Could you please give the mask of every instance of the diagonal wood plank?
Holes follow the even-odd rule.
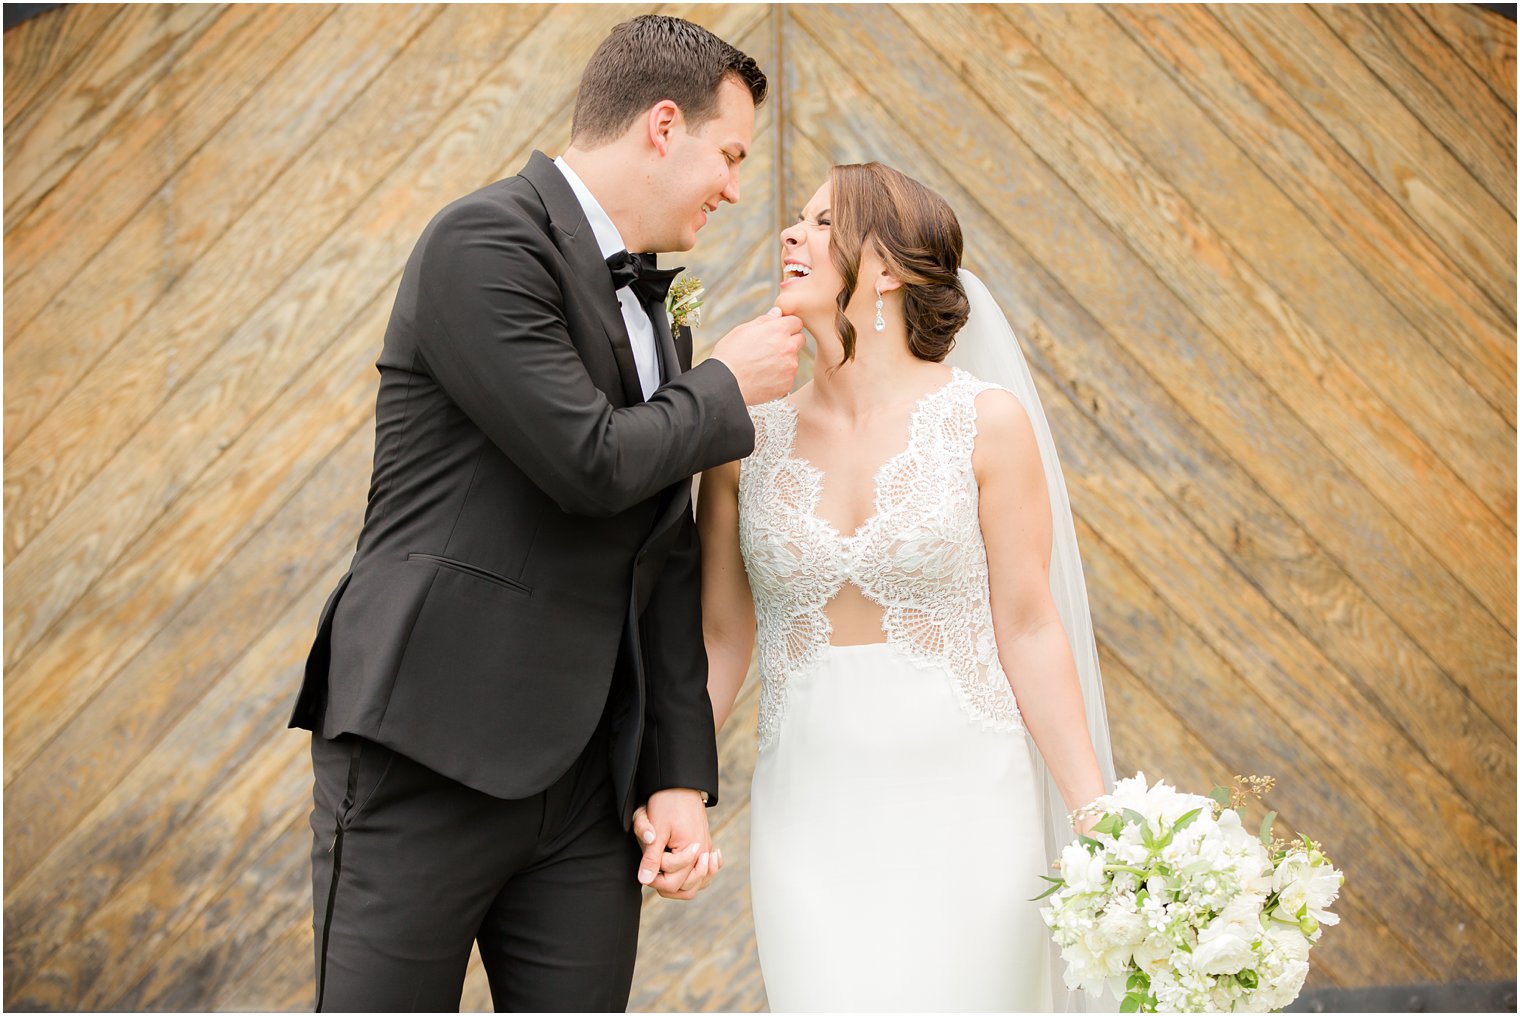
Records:
[[[1252,486],[1222,447],[1193,463],[1180,458],[1205,439],[1205,430],[1190,419],[1177,419],[1166,436],[1139,433],[1122,440],[1152,477],[1176,473],[1168,488],[1177,502],[1199,501],[1189,515],[1221,545],[1251,558],[1251,573],[1270,584],[1279,581],[1280,561],[1292,561],[1292,573],[1282,576],[1301,591],[1280,585],[1273,599],[1326,646],[1376,653],[1351,669],[1364,674],[1399,674],[1399,695],[1413,695],[1422,711],[1432,706],[1422,680],[1402,677],[1428,671],[1427,651],[1513,740],[1514,656],[1509,634],[1489,621],[1478,627],[1470,617],[1457,636],[1427,623],[1429,602],[1460,604],[1466,597],[1446,583],[1415,593],[1413,588],[1431,581],[1440,565],[1422,552],[1405,567],[1387,571],[1390,534],[1400,527],[1378,504],[1365,500],[1300,517],[1326,547],[1322,551],[1297,525],[1274,522],[1275,508],[1250,496]],[[1190,119],[1188,106],[1169,101],[1170,82],[1145,60],[1102,12],[1088,7],[1038,5],[1017,7],[1017,15],[1048,54],[1069,72],[1093,101],[1124,112],[1126,132],[1154,163],[1226,222],[1238,214],[1238,230],[1271,236],[1297,213],[1273,198],[1273,190],[1253,190],[1251,164],[1236,162],[1207,124]],[[1074,379],[1113,413],[1118,405],[1149,432],[1168,426],[1170,398],[1159,393],[1140,365],[1156,358],[1149,344],[1132,367],[1106,383],[1101,379],[1131,357],[1119,349],[1090,350],[1088,344],[1052,342],[1048,334],[1095,335],[1098,325],[1053,307],[1045,312],[1030,308],[1025,338],[1045,342],[1047,358],[1069,360],[1050,375]],[[1355,273],[1338,274],[1334,252],[1320,256],[1311,227],[1300,219],[1297,230],[1276,234],[1282,250],[1311,252],[1312,274],[1332,280],[1322,300],[1338,297],[1358,319],[1378,319],[1378,302],[1357,298]],[[1002,278],[1023,279],[1043,274],[1043,268],[1020,259],[999,267]],[[1366,614],[1368,596],[1381,603],[1402,631]],[[1325,478],[1343,502],[1352,480],[1338,470]],[[1020,249],[1011,236],[985,252],[1011,255]],[[1246,400],[1237,383],[1219,380],[1221,388],[1233,388],[1236,404]],[[1361,588],[1349,587],[1334,575],[1344,567]],[[1275,456],[1237,451],[1242,459],[1261,461]],[[1198,477],[1214,480],[1205,496],[1198,488]],[[1264,408],[1259,420],[1282,415],[1282,409]],[[1012,207],[997,217],[1012,222]],[[1010,311],[1025,301],[1016,293]],[[1173,371],[1161,367],[1162,383]],[[1051,312],[1067,320],[1052,324]],[[1214,193],[1227,179],[1231,188]]]
[[[1486,504],[1453,471],[1253,267],[1243,261],[1208,222],[1120,136],[1029,44],[1012,41],[1022,33],[1005,20],[993,42],[975,34],[989,29],[958,19],[936,19],[931,40],[891,17],[872,21],[871,43],[878,53],[910,52],[920,75],[945,72],[947,60],[960,62],[969,84],[988,99],[977,105],[1005,123],[1016,120],[1021,138],[1113,229],[1123,235],[1149,269],[1316,430],[1322,440],[1439,555],[1452,561],[1458,575],[1501,620],[1514,594],[1514,534],[1496,512],[1513,513],[1514,486],[1501,490],[1497,482],[1479,487],[1494,503]],[[962,61],[959,54],[985,46],[986,60]],[[1014,44],[1015,63],[991,56]],[[902,8],[904,18],[922,18],[922,8]]]
[[[456,7],[431,22],[300,158],[128,332],[6,461],[6,503],[32,509],[8,512],[7,578],[38,591],[28,607],[42,614],[7,613],[7,662],[15,663],[55,618],[53,597],[23,574],[54,554],[105,553],[84,583],[62,594],[71,602],[163,505],[163,490],[190,479],[163,457],[165,432],[201,451],[200,468],[219,451],[217,436],[239,432],[234,413],[257,414],[269,400],[253,392],[276,390],[312,356],[305,336],[290,329],[311,326],[301,315],[329,322],[346,318],[326,296],[346,278],[374,277],[376,260],[407,241],[393,223],[414,185],[396,170],[406,159],[444,161],[448,155],[418,149],[431,136],[437,142],[439,118],[465,98],[487,70],[508,58],[503,39],[518,40],[534,21],[522,9],[507,7],[486,15]],[[139,478],[158,490],[138,490],[140,514],[125,512],[108,521],[75,496],[89,485],[130,482],[138,467],[117,456],[113,470],[100,471],[130,440],[153,451],[154,469]],[[111,538],[87,540],[72,527],[104,524],[113,530]],[[65,512],[38,547],[23,546],[60,510]],[[217,426],[189,427],[197,411],[217,417]],[[460,139],[470,129],[456,116],[451,128]],[[228,390],[240,376],[252,389]],[[157,433],[141,428],[156,419]]]
[[[244,542],[260,530],[309,479],[313,469],[358,426],[373,417],[375,337],[383,333],[390,301],[378,294],[356,318],[344,324],[341,339],[325,349],[301,384],[290,386],[131,548],[65,615],[36,653],[6,675],[8,774],[13,777],[78,715],[107,683],[211,584]],[[284,564],[277,556],[253,582],[275,583]],[[353,501],[362,505],[362,488]]]
[[[105,131],[149,89],[224,12],[224,5],[188,5],[156,4],[127,7],[111,24],[111,45],[91,48],[71,69],[69,89],[52,90],[25,107],[14,120],[7,120],[4,135],[4,227],[6,232],[73,168]]]
[[[1409,5],[1350,5],[1318,3],[1312,9],[1400,100],[1428,131],[1439,138],[1513,218],[1516,212],[1516,122],[1512,112],[1484,86],[1481,78],[1444,43]]]
[[[1514,373],[1514,319],[1494,309],[1479,287],[1444,256],[1433,243],[1319,128],[1260,71],[1258,65],[1212,18],[1195,10],[1147,8],[1142,13],[1128,8],[1106,8],[1112,17],[1243,151],[1247,153],[1319,227],[1419,329],[1449,350],[1454,364],[1471,364],[1468,377],[1489,375],[1504,378]]]
[[[62,840],[33,878],[16,887],[7,903],[7,992],[51,971],[87,968],[86,957],[101,934],[112,933],[111,909],[130,896],[142,870],[164,852],[182,852],[172,866],[186,872],[216,864],[200,847],[187,847],[187,840],[204,813],[231,797],[250,771],[258,771],[271,750],[299,752],[304,739],[283,728],[310,636],[312,619],[347,562],[332,561],[308,575],[307,585],[219,678],[214,686],[125,777],[121,793],[108,797]],[[202,952],[182,963],[160,950],[161,914],[136,913],[129,923],[137,930],[132,941],[111,948],[112,964],[89,975],[58,973],[71,992],[59,1002],[77,1006],[138,1008],[124,992],[136,980],[135,991],[179,991],[180,967],[193,971],[207,959]],[[357,462],[369,446],[360,434],[327,470],[327,494],[348,481],[345,458]],[[303,821],[310,805],[276,817],[275,828]],[[329,542],[347,527],[329,526]],[[89,872],[85,879],[69,879],[69,871]],[[304,768],[309,801],[310,762]],[[310,920],[310,882],[304,887]],[[357,523],[357,511],[345,522]]]
[[[1373,964],[1365,983],[1380,983],[1391,964],[1418,980],[1458,977],[1482,978],[1501,966],[1502,944],[1477,921],[1477,916],[1430,884],[1429,868],[1405,849],[1389,849],[1393,831],[1358,781],[1317,758],[1302,739],[1281,733],[1279,715],[1246,707],[1230,667],[1153,593],[1145,577],[1081,521],[1077,530],[1090,580],[1108,591],[1105,628],[1111,652],[1174,709],[1209,751],[1228,762],[1232,773],[1272,774],[1278,781],[1271,805],[1321,842],[1347,875],[1339,906],[1352,906],[1375,917],[1389,932],[1376,953],[1360,962],[1363,970]],[[1418,906],[1425,920],[1416,928],[1406,918]],[[1342,950],[1360,948],[1347,941]]]
[[[119,5],[97,4],[66,4],[33,17],[5,32],[3,49],[4,121],[7,125],[50,89],[60,76],[68,76],[77,60],[94,46],[123,8]]]
[[[107,997],[110,1007],[140,1012],[216,1011],[212,1000],[222,985],[247,973],[261,957],[263,948],[289,930],[310,921],[312,832],[304,817],[294,820],[264,853],[230,879],[217,896],[156,955],[148,958],[147,969],[136,983]],[[311,931],[307,924],[308,957]],[[298,899],[303,906],[290,905]]]
[[[128,223],[82,267],[83,278],[60,293],[5,351],[12,378],[6,390],[7,503],[13,512],[6,557],[13,557],[57,509],[46,484],[80,482],[105,459],[100,456],[79,464],[86,476],[57,477],[49,456],[28,460],[40,442],[50,443],[66,463],[76,441],[98,445],[97,456],[113,451],[116,441],[100,440],[92,427],[119,428],[118,440],[129,435],[141,418],[121,419],[113,414],[112,399],[159,398],[207,355],[206,340],[242,302],[258,298],[250,248],[229,249],[239,242],[285,252],[280,211],[306,210],[315,229],[335,221],[321,213],[320,197],[345,184],[362,188],[368,177],[356,168],[348,179],[332,171],[333,152],[326,148],[325,179],[314,171],[311,147],[336,141],[333,122],[376,75],[403,73],[390,69],[402,41],[432,17],[426,9],[397,7],[367,16],[362,9],[343,12],[310,39],[293,65],[267,82],[250,102],[172,176],[154,200],[137,207]],[[338,74],[350,87],[329,89],[315,99],[302,98],[313,72]],[[118,380],[108,399],[89,385],[103,371],[114,371]],[[258,224],[229,233],[228,227],[251,216],[271,235],[255,241]],[[362,147],[384,167],[387,146],[371,143]],[[31,504],[39,517],[27,522],[30,512],[16,507]],[[406,138],[406,124],[401,120],[396,135]]]
[[[1021,5],[999,8],[1145,158],[1177,188],[1280,293],[1392,403],[1414,402],[1422,432],[1441,452],[1514,440],[1514,341],[1510,327],[1492,337],[1491,347],[1502,357],[1490,366],[1451,356],[1458,338],[1448,333],[1460,323],[1447,314],[1410,316],[1421,308],[1392,301],[1365,276],[1366,265],[1346,257],[1280,189],[1099,7],[1068,5]],[[1410,376],[1429,380],[1410,385]],[[1474,400],[1475,390],[1488,405]]]
[[[124,287],[112,273],[138,273],[164,280],[180,276],[203,244],[219,233],[214,215],[253,197],[260,182],[275,175],[265,160],[273,147],[285,161],[303,146],[302,129],[314,116],[318,125],[328,107],[292,90],[284,96],[268,88],[265,79],[299,80],[309,92],[312,78],[348,61],[343,33],[330,31],[307,41],[332,11],[323,4],[292,8],[234,6],[191,46],[168,73],[112,126],[66,178],[61,181],[5,236],[5,338],[8,363],[30,375],[36,348],[20,339],[25,328],[59,291],[88,277],[95,301]],[[214,142],[212,150],[236,148],[237,158],[224,153],[220,165],[211,166],[202,148],[255,92],[262,95],[261,105],[282,105],[278,120],[270,109],[258,131],[235,140]],[[326,49],[328,64],[281,65],[304,42],[303,50]],[[21,418],[25,427],[39,416],[47,399],[34,390],[22,389],[30,416]],[[364,30],[350,18],[344,29],[355,47],[364,40]],[[124,257],[122,252],[154,250],[152,259]],[[182,166],[195,157],[200,171],[182,174]],[[116,235],[129,219],[138,232]],[[10,434],[8,448],[24,435]],[[105,264],[88,265],[98,255]]]
[[[1513,212],[1505,209],[1362,63],[1310,8],[1296,4],[1268,12],[1250,5],[1215,5],[1208,9],[1276,81],[1441,248],[1513,320],[1516,312],[1515,227]]]
[[[1512,110],[1516,110],[1516,23],[1496,13],[1484,11],[1476,4],[1454,3],[1417,3],[1410,6],[1480,77],[1496,96]]]
[[[1323,713],[1331,685],[1357,702],[1360,693],[1269,609],[1250,586],[1235,586],[1230,592],[1252,616],[1226,622],[1206,587],[1230,567],[1212,548],[1199,542],[1196,534],[1184,527],[1143,535],[1143,529],[1173,516],[1173,509],[1156,500],[1148,483],[1126,478],[1132,470],[1123,460],[1083,463],[1079,457],[1067,470],[1070,483],[1074,472],[1083,479],[1073,484],[1073,503],[1081,503],[1084,483],[1096,513],[1123,512],[1108,520],[1108,528],[1127,533],[1148,556],[1165,548],[1168,558],[1141,562],[1147,571],[1166,581],[1173,608],[1189,613],[1189,622],[1212,634],[1209,642],[1250,680],[1264,702],[1298,698],[1290,710],[1296,723],[1328,723],[1335,712]],[[851,87],[820,68],[838,66],[880,66],[869,53],[841,52],[840,33],[819,29],[815,38],[832,40],[834,60],[814,56],[803,39],[789,40],[795,68],[805,67],[814,74],[794,90],[812,104],[826,104],[830,98],[852,93]],[[1447,786],[1441,794],[1438,808],[1443,815],[1448,807],[1469,813],[1462,833],[1486,842],[1484,865],[1500,878],[1512,863],[1504,859],[1514,851],[1489,826],[1472,818],[1470,810]],[[1330,750],[1352,754],[1320,763],[1339,772],[1381,773],[1387,762],[1380,750],[1372,756],[1361,754],[1368,746],[1335,744]],[[835,137],[867,101],[853,96],[850,105],[831,106],[815,120],[832,125]],[[1412,776],[1435,792],[1440,782],[1422,760],[1411,762]],[[851,131],[875,148],[884,134],[878,122]],[[1282,688],[1279,674],[1318,675]],[[811,33],[821,11],[811,7],[801,23]],[[1409,821],[1408,828],[1433,828],[1422,821],[1441,820],[1433,815]],[[1177,584],[1184,579],[1201,583],[1205,590],[1183,591]],[[1417,842],[1409,845],[1430,855],[1439,845]],[[1077,423],[1057,427],[1057,433],[1079,433]],[[1322,734],[1310,738],[1316,746],[1325,742]],[[857,32],[849,40],[852,44],[868,33]],[[1449,909],[1455,901],[1436,898]],[[1279,652],[1286,655],[1268,663]]]
[[[51,953],[30,980],[14,985],[7,983],[8,1007],[30,1009],[113,1008],[95,998],[81,1006],[71,1000],[89,997],[89,988],[115,968],[114,958],[134,948],[171,938],[210,903],[223,894],[225,885],[266,853],[310,793],[309,762],[299,744],[288,742],[266,753],[241,773],[237,785],[213,799],[172,844],[149,859],[134,873],[134,879],[109,901],[81,939]]]
[[[59,847],[98,807],[130,803],[131,795],[118,800],[114,789],[175,729],[188,736],[180,721],[197,710],[226,708],[226,701],[205,703],[223,675],[317,578],[330,574],[332,548],[349,543],[362,507],[350,500],[337,507],[331,501],[352,489],[352,476],[363,474],[374,436],[356,429],[280,512],[221,569],[221,581],[172,620],[97,697],[79,721],[65,728],[4,795],[8,832],[6,858],[7,956],[19,956],[24,946],[40,953],[62,936],[54,931],[22,934],[36,919],[54,930],[68,915],[47,900],[54,893],[70,894],[69,913],[85,911],[95,894],[56,878],[59,864],[76,864],[101,842],[72,839],[73,857]],[[169,799],[136,819],[149,825],[125,840],[128,851],[145,831],[150,841],[173,833],[171,818],[196,810],[199,792],[216,799],[216,784],[195,782],[216,776],[209,766],[206,772],[185,773],[163,788]],[[272,729],[268,726],[220,734],[230,745],[227,765],[240,765],[239,739],[267,737]],[[101,876],[128,881],[131,869],[100,869]],[[269,694],[290,704],[294,683]],[[111,841],[111,825],[81,831]],[[308,640],[314,623],[310,616],[294,630]],[[259,702],[259,684],[250,682],[249,703]],[[129,824],[118,815],[118,833],[125,833]],[[222,686],[223,694],[239,702],[232,688]]]

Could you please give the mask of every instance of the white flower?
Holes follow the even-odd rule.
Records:
[[[1216,920],[1202,931],[1191,955],[1191,965],[1198,972],[1211,975],[1234,974],[1248,966],[1254,958],[1251,944],[1254,937],[1237,925],[1227,924]]]
[[[1106,887],[1108,880],[1104,867],[1108,862],[1106,851],[1098,850],[1090,854],[1086,846],[1076,840],[1064,847],[1061,857],[1060,875],[1070,889],[1078,893],[1098,892]]]
[[[1128,950],[1141,942],[1145,935],[1145,924],[1139,913],[1135,910],[1118,908],[1110,905],[1099,918],[1097,931],[1102,938],[1113,945]]]
[[[1329,864],[1312,864],[1307,854],[1302,851],[1293,851],[1280,861],[1272,877],[1272,889],[1280,894],[1276,916],[1278,920],[1297,921],[1299,909],[1306,909],[1308,917],[1313,918],[1314,926],[1338,924],[1339,916],[1325,909],[1336,899],[1344,876]]]

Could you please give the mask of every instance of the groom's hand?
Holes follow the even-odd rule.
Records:
[[[690,900],[708,885],[722,866],[721,852],[712,848],[705,807],[697,790],[677,788],[657,792],[634,814],[634,832],[644,849],[639,868],[638,878],[641,883],[651,885],[663,898]]]
[[[747,405],[757,405],[787,396],[797,374],[799,353],[805,341],[799,317],[783,315],[776,307],[767,314],[734,328],[715,344],[711,357],[724,363],[734,375]]]

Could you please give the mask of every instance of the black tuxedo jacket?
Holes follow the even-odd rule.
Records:
[[[324,606],[291,723],[333,737],[349,732],[376,741],[446,776],[499,798],[522,798],[546,788],[575,761],[608,707],[617,803],[625,826],[638,799],[658,789],[691,786],[717,801],[717,761],[700,618],[698,546],[689,493],[692,474],[751,452],[754,432],[734,376],[717,360],[690,369],[690,334],[671,336],[663,307],[650,307],[667,382],[645,402],[611,277],[578,200],[553,161],[536,151],[521,173],[457,200],[430,221],[406,264],[384,339],[372,478],[363,527],[350,568]]]

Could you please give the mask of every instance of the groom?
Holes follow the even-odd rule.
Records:
[[[754,438],[746,407],[785,395],[796,371],[801,323],[776,311],[731,331],[695,369],[689,332],[670,333],[663,301],[671,276],[632,252],[690,250],[709,213],[740,198],[738,177],[767,81],[753,60],[695,24],[652,15],[618,25],[584,68],[567,152],[556,161],[536,152],[520,173],[453,202],[428,224],[405,267],[380,356],[374,464],[367,511],[351,567],[324,607],[291,724],[312,730],[314,926],[319,1010],[457,1010],[472,944],[478,943],[498,1010],[624,1010],[631,985],[642,881],[686,899],[704,884],[711,848],[704,807],[717,799],[717,763],[699,610],[699,561],[688,479],[699,470],[749,454]],[[642,859],[627,823],[641,802],[658,833]]]

